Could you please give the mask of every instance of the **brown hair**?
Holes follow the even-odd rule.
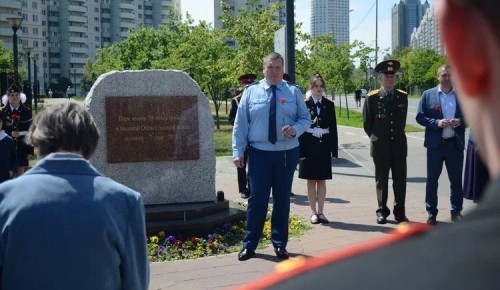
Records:
[[[323,86],[323,87],[326,91],[326,84],[325,80],[321,77],[317,77],[317,76],[315,77],[310,80],[309,87],[308,89],[311,90],[313,89],[316,82],[319,81],[320,81]]]
[[[92,117],[80,104],[70,102],[48,107],[36,116],[29,130],[26,141],[38,149],[39,153],[42,157],[52,153],[60,151],[77,152],[81,153],[85,159],[89,159],[96,149],[99,137],[99,133],[96,125]]]

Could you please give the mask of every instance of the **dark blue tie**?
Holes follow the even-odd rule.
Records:
[[[273,144],[275,144],[277,140],[276,123],[276,87],[277,86],[273,85],[271,86],[272,92],[272,97],[270,103],[269,119],[269,123],[268,140]]]

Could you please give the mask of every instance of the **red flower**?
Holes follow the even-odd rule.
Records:
[[[441,105],[440,104],[436,104],[434,107],[435,110],[437,111],[441,111]]]
[[[280,98],[278,101],[282,104],[284,104],[286,101],[286,99],[284,98]]]
[[[21,115],[20,114],[16,114],[14,113],[12,114],[11,114],[10,118],[13,120],[19,120],[21,119]]]

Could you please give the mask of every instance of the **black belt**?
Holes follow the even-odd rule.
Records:
[[[455,141],[455,137],[452,137],[448,138],[443,138],[441,139],[443,143],[444,142],[454,142]]]

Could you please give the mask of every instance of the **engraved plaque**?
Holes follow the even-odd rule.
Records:
[[[105,103],[107,138],[107,162],[112,163],[183,160],[199,160],[199,137],[197,96],[179,97],[166,97],[105,97]]]

